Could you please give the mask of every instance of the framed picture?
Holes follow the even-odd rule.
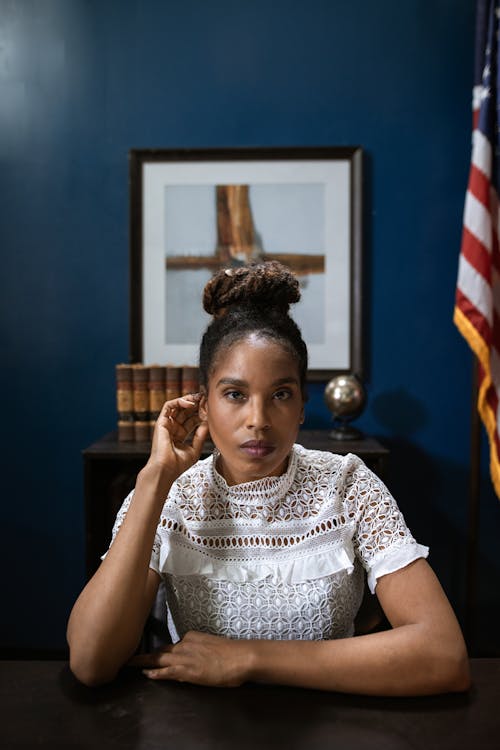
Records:
[[[201,306],[202,289],[210,276],[220,268],[237,266],[255,259],[276,259],[289,266],[299,279],[302,294],[300,302],[292,306],[291,313],[301,329],[310,354],[309,380],[325,380],[339,373],[353,373],[362,378],[362,150],[358,147],[316,147],[308,148],[256,148],[185,150],[131,150],[130,155],[130,353],[132,362],[196,365],[200,338],[210,319]]]

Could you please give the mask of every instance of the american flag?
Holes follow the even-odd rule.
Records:
[[[490,472],[496,494],[500,497],[500,279],[500,207],[499,200],[500,152],[499,109],[500,104],[499,57],[500,0],[477,0],[475,75],[473,93],[473,130],[471,163],[465,203],[462,241],[459,265],[454,316],[454,322],[477,357],[479,378],[478,409],[489,438],[490,452]]]

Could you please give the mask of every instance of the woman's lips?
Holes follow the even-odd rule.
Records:
[[[270,454],[275,450],[275,446],[269,443],[262,441],[258,441],[252,440],[244,443],[240,447],[246,454],[252,457],[260,458],[264,457]]]

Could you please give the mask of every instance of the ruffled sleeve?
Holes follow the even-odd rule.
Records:
[[[367,572],[367,580],[370,591],[374,594],[378,579],[382,576],[400,569],[419,558],[428,556],[429,548],[417,543],[412,535],[396,502],[383,482],[356,456],[350,455],[345,458],[344,471],[344,502],[348,509],[356,515],[356,529],[353,539],[354,550]]]
[[[112,535],[108,551],[111,547],[122,525],[127,513],[134,494],[134,490],[132,490],[123,502],[116,516],[112,531]],[[160,572],[160,558],[161,540],[157,529],[155,534],[149,566],[159,574]],[[101,560],[105,559],[107,552],[101,556]]]

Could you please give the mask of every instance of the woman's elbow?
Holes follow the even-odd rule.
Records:
[[[449,683],[449,692],[464,692],[469,690],[471,686],[471,682],[470,663],[466,652],[464,649],[463,653],[453,660],[450,666]]]
[[[69,666],[72,673],[79,682],[88,687],[92,688],[101,686],[110,682],[116,677],[116,671],[105,670],[103,666],[97,663],[93,664],[91,659],[79,658],[70,652]]]
[[[436,692],[464,692],[469,690],[471,686],[470,664],[465,646],[450,651],[446,654],[442,653],[437,661],[439,664],[439,669],[435,670]]]
[[[67,636],[67,640],[69,648],[69,666],[72,673],[79,682],[89,687],[96,687],[111,682],[116,676],[118,669],[111,669],[99,653],[95,650],[84,646],[80,639],[73,637],[70,629],[68,629]]]

